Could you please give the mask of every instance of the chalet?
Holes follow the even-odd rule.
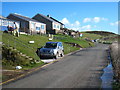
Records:
[[[7,26],[8,27],[9,26],[13,27],[14,26],[14,22],[17,23],[18,27],[19,30],[20,22],[19,21],[11,20],[7,18],[0,15],[0,30],[3,31],[8,30]]]
[[[61,29],[66,27],[65,26],[62,22],[61,22],[52,17],[50,17],[50,18],[59,23],[60,23],[60,27]]]
[[[37,14],[32,18],[46,24],[46,32],[51,34],[55,34],[59,32],[61,27],[62,23],[61,23],[57,21],[52,18],[50,18],[50,15],[44,16],[46,15],[39,14]]]
[[[19,21],[20,23],[20,30],[18,31],[23,32],[24,32],[28,34],[46,34],[46,24],[40,22],[36,20],[32,19],[28,17],[17,14],[12,14],[14,13],[10,14],[7,18],[13,20]]]

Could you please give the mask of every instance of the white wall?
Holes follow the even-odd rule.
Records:
[[[53,22],[52,25],[53,29],[60,30],[60,24],[56,22]]]
[[[37,22],[34,22],[30,21],[30,30],[37,32],[40,32],[46,34],[46,24],[41,23]],[[42,28],[43,25],[44,28]]]

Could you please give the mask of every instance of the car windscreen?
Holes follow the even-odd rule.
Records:
[[[45,48],[56,48],[57,47],[57,43],[46,43]]]

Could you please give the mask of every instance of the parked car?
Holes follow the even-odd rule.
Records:
[[[48,57],[52,57],[56,59],[59,57],[63,57],[64,55],[64,49],[62,43],[63,42],[47,42],[45,46],[43,47],[38,49],[38,56],[41,58]]]

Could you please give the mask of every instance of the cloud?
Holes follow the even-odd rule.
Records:
[[[64,18],[60,21],[63,23],[64,23],[67,28],[77,31],[91,31],[95,29],[96,28],[97,30],[97,26],[95,25],[93,25],[93,26],[89,24],[87,25],[81,26],[81,24],[77,19],[75,22],[71,23],[67,18]],[[97,23],[101,20],[104,19],[105,21],[105,18],[99,18],[95,17],[93,18],[85,18],[84,21],[86,22],[90,21],[91,23],[91,20],[95,20],[93,21]]]
[[[73,23],[70,23],[68,19],[66,18],[64,18],[60,21],[64,24],[65,24],[66,27],[70,29],[77,30],[81,29],[80,28],[80,22],[78,20]]]
[[[85,18],[83,21],[84,23],[92,21],[91,20],[91,18]]]
[[[67,18],[64,18],[60,21],[64,24],[69,24],[69,22]]]
[[[80,22],[77,20],[75,22],[71,23],[67,18],[64,18],[60,21],[63,23],[64,23],[67,28],[77,31],[91,31],[91,27],[92,29],[91,25],[87,25],[81,26]]]
[[[80,22],[79,21],[75,21],[75,25],[79,26],[80,24]]]
[[[94,25],[94,29],[95,28],[98,26]]]
[[[111,26],[114,26],[114,23],[110,23]]]
[[[95,17],[91,18],[85,18],[83,19],[83,23],[91,22],[98,23],[101,21],[107,21],[109,19],[102,17]]]
[[[119,23],[120,25],[120,21],[117,21],[109,24],[112,26],[118,26]]]
[[[91,29],[91,25],[84,25],[86,26],[83,26],[80,28],[86,30]]]
[[[93,21],[96,23],[100,22],[101,18],[100,20],[100,17],[95,17],[94,16]]]
[[[103,17],[102,16],[101,20],[106,21],[108,21],[108,19]]]

